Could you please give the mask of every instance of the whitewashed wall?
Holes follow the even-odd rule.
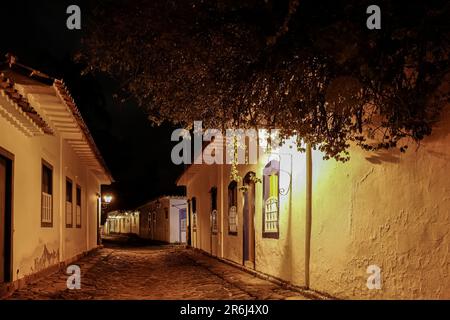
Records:
[[[79,160],[71,151],[64,141],[61,141],[59,136],[26,137],[2,117],[0,115],[0,146],[15,155],[14,164],[13,235],[13,281],[44,269],[74,256],[96,246],[97,193],[100,189],[99,181],[81,165]],[[65,229],[65,179],[67,175],[73,180],[74,186],[78,183],[82,188],[82,228]],[[53,166],[53,228],[41,228],[41,180],[42,158]]]

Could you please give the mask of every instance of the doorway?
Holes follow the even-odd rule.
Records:
[[[179,210],[179,242],[182,243],[186,243],[186,209],[184,208]]]
[[[245,188],[244,195],[243,220],[243,265],[255,269],[255,228],[254,224],[255,212],[255,183],[253,179],[256,173],[250,172],[243,178],[243,183]]]
[[[0,149],[0,284],[3,283],[12,281],[12,218],[12,187],[13,177],[12,179],[13,171],[13,156],[2,149]]]

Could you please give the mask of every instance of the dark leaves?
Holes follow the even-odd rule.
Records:
[[[225,126],[280,128],[284,137],[295,134],[325,153],[325,157],[347,162],[349,157],[348,148],[352,142],[369,151],[396,148],[406,152],[408,140],[419,141],[430,134],[443,105],[449,101],[448,92],[439,92],[448,70],[449,43],[448,14],[445,1],[437,1],[432,4],[421,1],[410,1],[406,7],[401,1],[384,1],[382,8],[382,30],[370,31],[365,28],[365,8],[371,3],[367,1],[244,1],[224,0],[215,2],[196,0],[174,1],[136,0],[131,2],[111,1],[101,9],[84,42],[84,48],[78,60],[87,64],[86,70],[105,72],[123,82],[123,96],[132,95],[148,113],[150,120],[157,125],[165,121],[189,127],[196,120],[203,120],[204,126],[219,128]]]

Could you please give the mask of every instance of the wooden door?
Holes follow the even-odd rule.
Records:
[[[0,154],[0,283],[6,282],[10,282],[12,279],[11,263],[12,259],[12,186],[13,162],[13,156],[8,153],[9,159]],[[7,152],[0,149],[1,152]]]
[[[6,224],[5,226],[6,218],[6,174],[7,164],[6,160],[0,155],[0,283],[3,283],[5,279],[5,238]]]
[[[246,191],[244,193],[243,224],[243,264],[251,268],[255,268],[255,229],[254,225],[255,207],[255,183],[251,179],[251,173],[248,173],[244,179],[244,186],[246,187]]]

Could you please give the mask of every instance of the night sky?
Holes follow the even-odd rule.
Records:
[[[167,125],[153,127],[144,112],[132,101],[120,102],[113,98],[113,94],[118,91],[118,86],[113,80],[101,75],[81,75],[82,66],[78,65],[73,61],[73,57],[80,47],[80,40],[84,32],[83,27],[90,18],[89,14],[96,1],[72,1],[59,0],[55,1],[2,1],[0,8],[2,15],[2,40],[0,44],[0,54],[2,58],[8,52],[18,57],[20,62],[57,78],[63,78],[74,98],[116,182],[111,186],[103,188],[103,192],[111,192],[115,199],[110,209],[128,209],[133,208],[159,195],[168,194],[183,194],[184,189],[175,187],[175,180],[181,173],[184,167],[172,165],[170,153],[173,143],[169,140],[173,128]],[[66,7],[72,4],[80,5],[82,13],[82,30],[67,30],[66,25]]]

